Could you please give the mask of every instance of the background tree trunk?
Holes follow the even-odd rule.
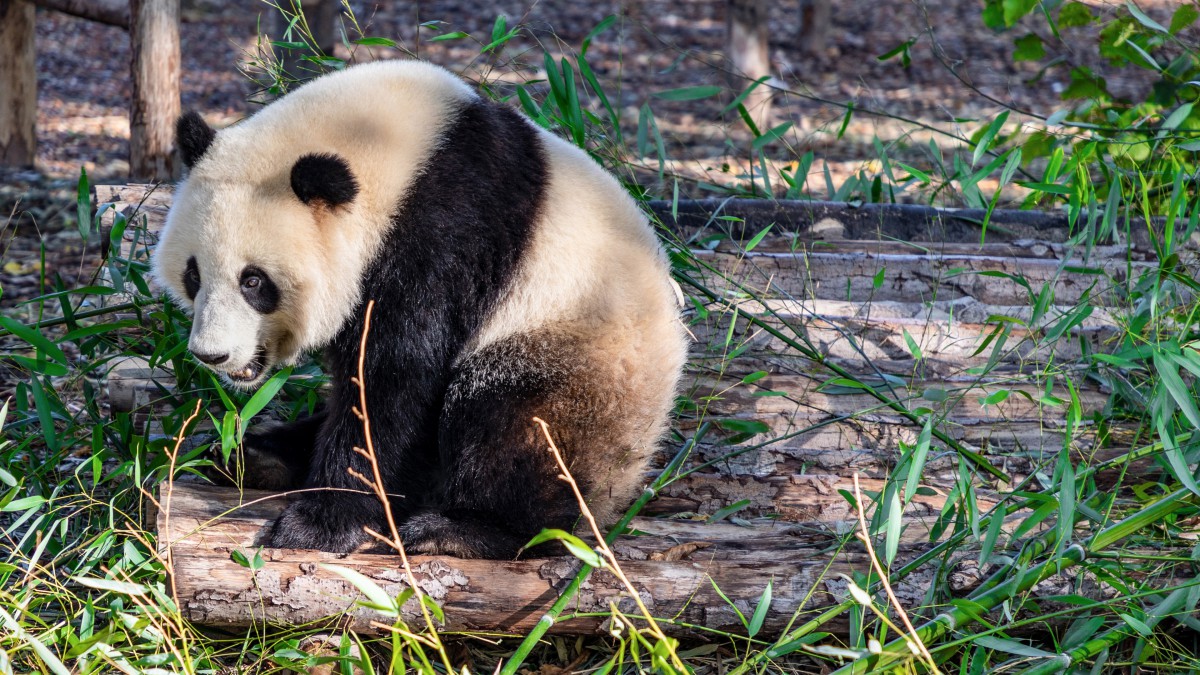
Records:
[[[179,0],[130,0],[130,26],[133,84],[133,99],[131,103],[130,173],[131,179],[156,181],[169,180],[177,176],[177,163],[174,156],[174,124],[180,113],[180,83]]]
[[[823,55],[828,45],[828,36],[831,25],[831,7],[830,0],[800,0],[800,13],[799,30],[797,36],[800,47],[807,53],[811,55]]]
[[[726,54],[732,71],[730,82],[735,96],[757,79],[770,75],[770,66],[767,23],[768,16],[766,0],[727,0],[727,13]],[[756,87],[745,100],[743,104],[760,130],[764,132],[770,117],[771,90],[765,82]]]
[[[35,160],[36,146],[36,110],[37,106],[35,56],[35,6],[26,0],[0,0],[0,166],[32,166]]]
[[[338,41],[337,21],[341,5],[338,0],[306,0],[301,7],[315,45],[324,55],[331,55]],[[300,59],[308,53],[302,50],[281,49],[280,60],[285,72],[299,84],[314,77],[323,71],[318,65]],[[288,12],[273,10],[273,38],[282,40],[291,20],[294,8],[285,3],[282,5]],[[291,41],[298,42],[302,41],[299,36],[293,34]]]

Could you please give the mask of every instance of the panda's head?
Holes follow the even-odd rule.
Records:
[[[234,127],[217,135],[197,113],[187,113],[176,124],[180,155],[191,172],[178,190],[154,257],[154,275],[178,303],[191,307],[194,319],[188,346],[194,357],[238,386],[251,387],[261,383],[275,366],[293,363],[303,351],[326,343],[345,319],[345,306],[353,301],[355,280],[336,279],[346,243],[335,222],[354,210],[360,187],[347,161],[335,153],[289,151],[285,148],[261,148],[262,139],[246,138],[247,133]]]

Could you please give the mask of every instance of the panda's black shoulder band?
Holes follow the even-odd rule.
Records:
[[[292,189],[298,198],[306,204],[320,202],[329,207],[336,207],[352,202],[357,195],[359,186],[346,161],[337,155],[329,154],[307,154],[300,157],[292,167],[290,179]]]

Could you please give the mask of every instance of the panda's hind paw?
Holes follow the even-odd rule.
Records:
[[[463,558],[514,559],[521,549],[522,543],[519,538],[494,526],[485,525],[470,518],[454,518],[436,511],[427,511],[413,515],[399,526],[399,534],[407,552],[428,555],[443,555]]]

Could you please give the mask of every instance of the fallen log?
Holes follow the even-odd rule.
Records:
[[[670,228],[692,238],[715,232],[727,232],[740,241],[749,240],[773,223],[778,231],[791,233],[803,241],[864,240],[890,239],[912,242],[945,242],[968,243],[984,241],[1009,242],[1031,239],[1053,242],[1067,242],[1074,230],[1066,213],[1003,209],[992,210],[985,238],[982,225],[988,213],[981,209],[945,209],[913,204],[868,203],[864,204],[799,200],[733,199],[714,199],[650,202],[646,206]],[[1131,220],[1132,248],[1140,252],[1153,252],[1153,244],[1144,220],[1136,217]],[[723,215],[736,220],[724,220]]]
[[[163,507],[157,515],[160,549],[172,562],[171,588],[185,618],[205,625],[239,627],[261,622],[297,624],[335,616],[360,630],[379,631],[371,620],[388,622],[376,612],[353,606],[360,593],[348,582],[322,564],[345,566],[369,577],[394,598],[407,587],[396,556],[381,554],[336,555],[312,551],[262,549],[256,570],[233,562],[234,550],[254,561],[257,539],[287,502],[279,495],[179,483],[163,490]],[[714,583],[744,615],[752,612],[768,581],[773,585],[772,609],[764,624],[764,634],[778,633],[798,610],[815,610],[846,598],[846,581],[838,575],[868,571],[869,561],[854,547],[829,552],[838,543],[830,534],[806,535],[802,529],[769,524],[747,527],[639,519],[633,527],[651,534],[621,538],[615,548],[647,607],[658,616],[671,619],[674,633],[694,633],[700,628],[745,632],[733,608],[714,590]],[[570,557],[498,561],[468,560],[437,556],[411,559],[421,590],[438,602],[447,617],[443,629],[518,634],[533,626],[582,564]],[[600,570],[585,583],[569,614],[608,613],[611,604],[626,613],[636,609],[615,575]],[[602,616],[578,616],[555,625],[554,632],[585,633],[607,630]],[[897,589],[915,607],[931,580],[928,574],[915,576]],[[401,612],[405,622],[419,626],[419,607],[412,601]],[[904,557],[914,556],[911,545],[905,547]]]
[[[760,519],[746,525],[637,517],[630,528],[639,535],[619,537],[613,548],[644,603],[671,634],[704,637],[719,631],[746,634],[738,614],[750,617],[769,582],[773,597],[758,638],[774,637],[797,617],[799,622],[848,597],[848,577],[869,572],[870,560],[854,538],[852,524],[820,520],[789,524]],[[342,556],[314,551],[259,548],[256,542],[287,502],[283,495],[177,482],[162,488],[158,515],[159,551],[170,564],[169,586],[184,618],[199,624],[237,628],[266,623],[292,625],[326,620],[367,632],[382,632],[393,622],[377,612],[355,605],[362,594],[327,564],[349,568],[367,577],[393,598],[408,588],[397,555],[358,553]],[[521,635],[538,621],[582,565],[572,557],[492,561],[416,555],[410,561],[421,590],[438,603],[446,617],[439,630]],[[611,608],[636,615],[634,602],[614,575],[604,570],[593,573],[551,633],[580,634],[612,631]],[[974,562],[977,551],[961,547],[950,568],[934,559],[892,587],[904,607],[928,613],[945,600],[928,596],[947,575],[955,592],[968,593],[987,573]],[[1029,599],[1053,603],[1067,591],[1075,598],[1111,599],[1121,592],[1085,570],[1075,568],[1035,586]],[[913,534],[926,538],[929,530],[911,524],[903,537],[895,565],[905,564],[927,548]],[[1164,568],[1130,573],[1137,577],[1189,578],[1188,569]],[[401,618],[411,626],[423,626],[415,600],[401,607]],[[821,630],[848,631],[848,614],[825,623]],[[239,552],[249,564],[236,563],[233,553]],[[1015,514],[1006,523],[1010,529],[1022,515]]]
[[[88,20],[113,26],[128,30],[130,23],[129,3],[121,0],[34,0],[34,5]]]

